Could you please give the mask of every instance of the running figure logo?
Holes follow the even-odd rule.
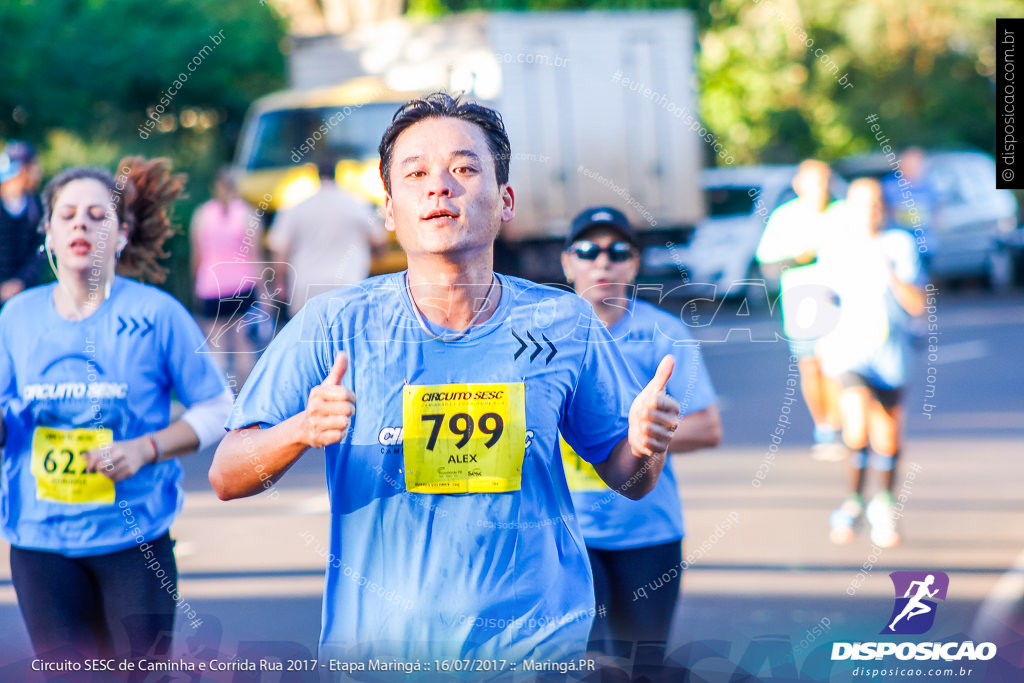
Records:
[[[897,571],[890,574],[896,594],[895,604],[888,624],[881,634],[922,634],[928,631],[933,625],[937,603],[931,599],[945,600],[949,582],[948,574],[938,571]]]

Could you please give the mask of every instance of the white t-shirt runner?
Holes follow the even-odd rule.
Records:
[[[823,246],[833,239],[845,207],[845,200],[832,201],[823,213],[806,201],[794,198],[775,209],[768,221],[755,256],[761,264],[771,264],[795,260],[802,255],[811,254],[815,259]],[[783,328],[787,338],[793,340],[812,340],[818,338],[834,324],[834,320],[821,312],[827,307],[826,290],[820,268],[813,262],[786,268],[780,276],[781,303],[783,314]]]
[[[267,237],[268,246],[275,252],[287,253],[293,278],[289,312],[294,317],[309,298],[338,286],[361,281],[369,275],[371,264],[371,246],[375,239],[383,242],[386,234],[381,220],[372,206],[335,185],[331,184],[295,206],[281,211],[275,219]]]

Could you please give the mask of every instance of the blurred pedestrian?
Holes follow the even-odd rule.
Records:
[[[830,190],[831,171],[826,163],[816,160],[805,160],[799,166],[792,183],[797,197],[779,206],[770,216],[756,252],[759,263],[781,270],[780,282],[784,332],[789,340],[790,354],[797,359],[803,396],[814,424],[814,456],[819,459],[836,460],[846,456],[841,444],[840,423],[837,400],[838,388],[822,371],[820,358],[816,355],[815,346],[819,333],[816,325],[806,325],[801,310],[809,291],[820,290],[821,272],[815,265],[819,248],[832,232],[841,202],[833,201]]]
[[[597,605],[608,610],[599,610],[590,634],[591,648],[616,656],[618,647],[643,641],[654,647],[660,644],[662,660],[682,579],[683,518],[677,484],[668,459],[654,489],[642,499],[634,502],[612,491],[597,474],[594,467],[574,453],[563,440],[562,447],[566,476],[593,570]],[[630,295],[639,267],[639,245],[634,231],[623,213],[609,206],[586,209],[574,218],[561,259],[565,276],[577,293],[591,304],[600,323],[608,329],[637,380],[644,385],[654,377],[661,359],[667,354],[675,356],[675,369],[666,391],[681,405],[679,424],[668,445],[669,453],[682,453],[717,446],[721,439],[721,424],[714,391],[698,346],[680,319]],[[662,585],[660,578],[666,575],[671,578]]]
[[[217,174],[213,189],[213,198],[198,207],[193,216],[190,232],[192,247],[192,264],[196,295],[200,309],[200,322],[209,345],[236,387],[243,384],[254,362],[254,351],[245,317],[258,299],[257,285],[261,277],[258,263],[262,261],[262,225],[253,208],[239,196],[230,169],[224,166]]]
[[[875,179],[858,179],[850,186],[841,234],[822,251],[821,259],[839,303],[839,324],[819,344],[825,371],[841,382],[840,406],[843,439],[849,450],[850,494],[830,518],[830,538],[836,544],[850,543],[865,512],[872,542],[883,549],[900,543],[893,497],[897,463],[901,448],[902,410],[900,404],[911,358],[911,318],[922,313],[925,302],[925,276],[913,236],[901,229],[887,229],[882,187]],[[880,487],[865,510],[864,489],[868,468],[878,472]]]
[[[41,205],[37,193],[40,174],[34,148],[26,142],[12,141],[7,144],[0,156],[0,247],[0,306],[25,289],[37,284],[41,262],[39,250],[43,238],[36,229],[42,213]]]
[[[272,253],[272,260],[278,263],[276,282],[285,283],[290,297],[289,315],[295,316],[309,297],[339,286],[361,281],[369,275],[372,252],[383,249],[387,238],[381,219],[372,206],[337,185],[335,181],[335,168],[333,164],[321,163],[318,167],[320,186],[316,193],[293,207],[278,212],[268,236],[268,244]],[[286,272],[292,274],[293,280],[289,281]],[[283,264],[291,264],[288,270]]]
[[[51,180],[43,195],[45,248],[57,280],[16,295],[0,313],[0,442],[3,446],[0,533],[11,543],[11,575],[18,603],[36,653],[65,659],[101,657],[167,659],[178,598],[175,563],[169,529],[183,502],[183,471],[177,459],[219,441],[232,398],[209,355],[201,352],[203,335],[185,308],[163,291],[115,274],[115,270],[160,281],[167,273],[157,262],[172,231],[167,209],[183,189],[183,176],[172,175],[167,160],[123,159],[117,178],[98,168],[73,168]],[[183,417],[171,422],[171,392],[187,407]]]
[[[910,147],[901,154],[895,169],[882,179],[882,189],[887,211],[887,225],[904,229],[913,235],[918,246],[922,262],[926,270],[932,252],[937,246],[936,238],[933,226],[938,206],[938,197],[927,172],[927,159],[924,151],[917,147]]]

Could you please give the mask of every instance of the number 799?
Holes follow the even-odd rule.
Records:
[[[452,415],[447,422],[448,430],[459,437],[455,444],[455,448],[462,448],[468,443],[476,429],[490,437],[483,444],[490,449],[501,437],[504,427],[503,419],[499,414],[491,412],[482,414],[475,427],[472,415],[460,412]],[[427,450],[434,450],[441,428],[446,416],[442,414],[425,414],[420,417],[422,421],[431,423],[431,431],[426,446]]]

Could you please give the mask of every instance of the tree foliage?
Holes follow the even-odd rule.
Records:
[[[0,138],[44,139],[54,129],[70,130],[86,140],[117,142],[144,154],[152,145],[177,150],[184,136],[215,128],[214,133],[230,146],[251,99],[283,85],[284,61],[279,47],[284,33],[278,18],[257,2],[238,0],[215,3],[196,3],[185,0],[86,0],[49,0],[45,2],[15,1],[0,6],[0,38],[4,45],[4,59],[0,61]],[[136,131],[181,73],[188,77],[166,107],[180,125],[180,114],[188,108],[213,113],[214,125],[198,131],[177,127],[143,141]],[[218,46],[213,44],[218,33],[223,38]]]
[[[990,151],[994,140],[993,74],[995,70],[992,31],[994,17],[1020,11],[1020,2],[975,3],[970,0],[882,0],[798,2],[794,0],[722,0],[710,3],[708,25],[702,36],[700,62],[703,114],[713,128],[731,142],[730,148],[741,161],[792,161],[812,155],[831,159],[878,149],[864,118],[874,113],[894,146],[970,146]]]
[[[508,11],[531,10],[634,10],[672,7],[694,10],[700,27],[698,65],[702,118],[740,163],[795,161],[812,155],[829,159],[878,150],[864,117],[876,113],[894,146],[972,146],[991,152],[994,138],[993,74],[995,70],[994,17],[1022,15],[1023,0],[995,0],[981,4],[972,0],[808,0],[410,0],[410,11],[429,13],[483,9]]]
[[[122,155],[171,156],[177,168],[189,173],[189,198],[177,206],[178,222],[187,222],[193,203],[208,197],[208,186],[217,166],[227,160],[233,150],[246,109],[254,98],[284,86],[283,21],[258,0],[228,0],[212,3],[197,3],[186,0],[58,0],[10,0],[0,5],[0,37],[4,58],[0,62],[0,140],[25,139],[39,146],[46,177],[73,165],[96,164],[112,169]],[[180,237],[170,245],[176,256],[169,288],[184,299],[188,297],[187,269],[179,260],[188,247]],[[166,95],[159,124],[147,138],[138,131]]]

